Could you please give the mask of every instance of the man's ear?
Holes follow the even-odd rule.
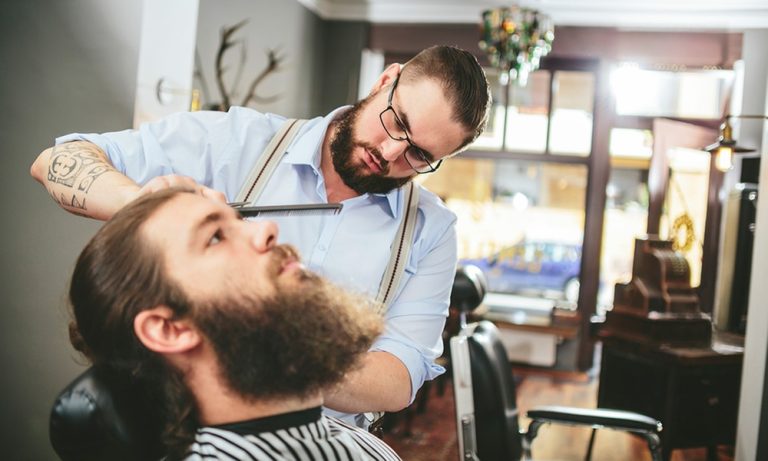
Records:
[[[139,312],[134,320],[134,329],[135,333],[144,346],[155,352],[163,354],[170,354],[186,352],[198,346],[202,341],[201,335],[191,322],[185,319],[175,319],[172,310],[166,306],[159,306]]]
[[[402,68],[402,64],[397,63],[393,63],[386,68],[379,76],[372,87],[370,94],[374,94],[375,93],[385,86],[392,83],[396,79],[400,73]]]

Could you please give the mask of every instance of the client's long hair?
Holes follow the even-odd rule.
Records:
[[[164,276],[162,254],[141,237],[139,230],[144,222],[161,206],[176,195],[187,191],[183,189],[168,189],[138,199],[121,210],[101,228],[81,253],[75,267],[70,286],[69,296],[73,317],[69,329],[72,344],[96,365],[109,368],[137,382],[144,394],[153,400],[148,407],[160,409],[158,417],[162,419],[162,441],[171,459],[181,458],[193,440],[197,417],[193,398],[180,373],[155,354],[144,347],[134,333],[133,322],[137,314],[143,310],[162,304],[169,306],[179,318],[188,314],[190,304],[182,290]]]

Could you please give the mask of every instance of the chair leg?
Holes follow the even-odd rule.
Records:
[[[585,456],[585,461],[591,461],[591,457],[593,449],[597,429],[593,428],[590,437],[588,445],[587,452]]]
[[[652,461],[661,461],[665,458],[662,453],[662,448],[659,436],[654,433],[640,433],[646,440],[652,456]]]
[[[522,435],[523,461],[530,461],[532,458],[531,450],[533,441],[538,434],[538,429],[544,424],[542,421],[534,420],[529,424],[527,431]]]

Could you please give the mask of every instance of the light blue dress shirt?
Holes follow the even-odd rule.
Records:
[[[57,139],[56,144],[76,140],[86,140],[96,144],[106,152],[116,169],[140,184],[160,175],[175,174],[190,176],[200,183],[223,192],[230,201],[235,198],[257,159],[286,118],[272,114],[263,114],[251,109],[235,107],[228,112],[187,112],[175,114],[158,121],[142,125],[139,129],[103,134],[72,134]],[[422,187],[412,251],[400,285],[387,311],[385,333],[372,345],[372,350],[389,352],[399,358],[408,369],[412,383],[411,401],[424,381],[432,379],[446,371],[433,361],[442,354],[442,335],[457,258],[455,226],[456,216],[434,195]],[[386,194],[366,194],[346,200],[340,214],[331,216],[289,216],[272,219],[279,224],[279,241],[295,245],[310,269],[349,289],[375,297],[390,256],[390,248],[404,211],[404,193],[398,189]],[[323,174],[320,169],[321,147],[329,122],[349,107],[342,107],[324,117],[318,117],[307,122],[288,150],[256,203],[262,205],[327,203]]]

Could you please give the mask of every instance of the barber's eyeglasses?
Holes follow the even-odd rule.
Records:
[[[412,142],[403,123],[395,111],[392,105],[393,94],[399,80],[399,74],[393,84],[388,97],[388,107],[380,113],[380,120],[384,129],[391,138],[398,141],[403,141],[407,142],[409,146],[406,150],[404,155],[407,162],[412,169],[418,174],[422,174],[431,173],[437,170],[442,163],[442,159],[433,164],[428,160],[431,156]]]

